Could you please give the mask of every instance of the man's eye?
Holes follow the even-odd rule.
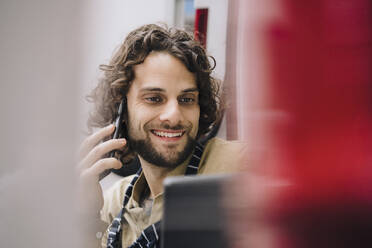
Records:
[[[188,104],[195,102],[195,99],[194,98],[184,97],[185,98],[180,98],[179,102],[180,101],[182,103],[190,103]]]
[[[163,100],[162,99],[161,97],[153,96],[154,97],[149,97],[145,98],[146,101],[152,103],[159,103]]]

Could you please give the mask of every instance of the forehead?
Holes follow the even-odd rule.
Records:
[[[134,66],[135,77],[131,88],[139,89],[148,88],[158,88],[162,89],[167,92],[179,92],[191,88],[197,88],[196,80],[194,74],[187,70],[186,66],[178,59],[166,52],[151,52],[146,58],[143,63],[138,65]]]

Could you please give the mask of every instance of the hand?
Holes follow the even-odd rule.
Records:
[[[100,143],[105,138],[112,134],[116,127],[112,124],[105,127],[85,139],[80,148],[79,154],[80,160],[78,167],[80,185],[78,197],[79,197],[80,210],[86,215],[93,215],[98,216],[99,212],[103,206],[103,196],[102,189],[99,183],[99,175],[106,170],[111,169],[118,169],[123,165],[117,158],[103,158],[103,156],[111,151],[122,149],[126,144],[126,139],[113,139]]]

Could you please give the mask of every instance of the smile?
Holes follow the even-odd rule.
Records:
[[[169,138],[173,138],[180,137],[184,134],[184,131],[165,131],[155,130],[151,130],[152,133],[159,137]]]

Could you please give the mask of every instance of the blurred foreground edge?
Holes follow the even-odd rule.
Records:
[[[261,137],[256,135],[254,141],[250,142],[245,168],[247,172],[232,184],[233,190],[226,195],[232,203],[228,212],[229,220],[229,246],[234,248],[247,247],[302,247],[372,247],[372,239],[369,235],[372,229],[372,158],[371,154],[372,140],[372,78],[371,74],[372,62],[372,2],[367,0],[317,0],[311,1],[281,0],[266,2],[250,0],[250,7],[257,3],[257,8],[263,11],[261,21],[255,28],[244,30],[246,36],[259,36],[262,41],[266,66],[265,70],[267,81],[262,82],[265,87],[251,88],[247,95],[255,95],[266,96],[265,101],[252,103],[247,111],[262,114],[252,120],[249,112],[246,124],[250,134],[263,133]],[[276,18],[269,19],[270,11],[274,7],[278,8]],[[269,118],[263,113],[280,113]],[[253,19],[247,17],[244,21],[248,22]],[[265,128],[263,132],[254,128]],[[237,6],[244,1],[236,1]],[[248,58],[252,54],[243,54]]]

